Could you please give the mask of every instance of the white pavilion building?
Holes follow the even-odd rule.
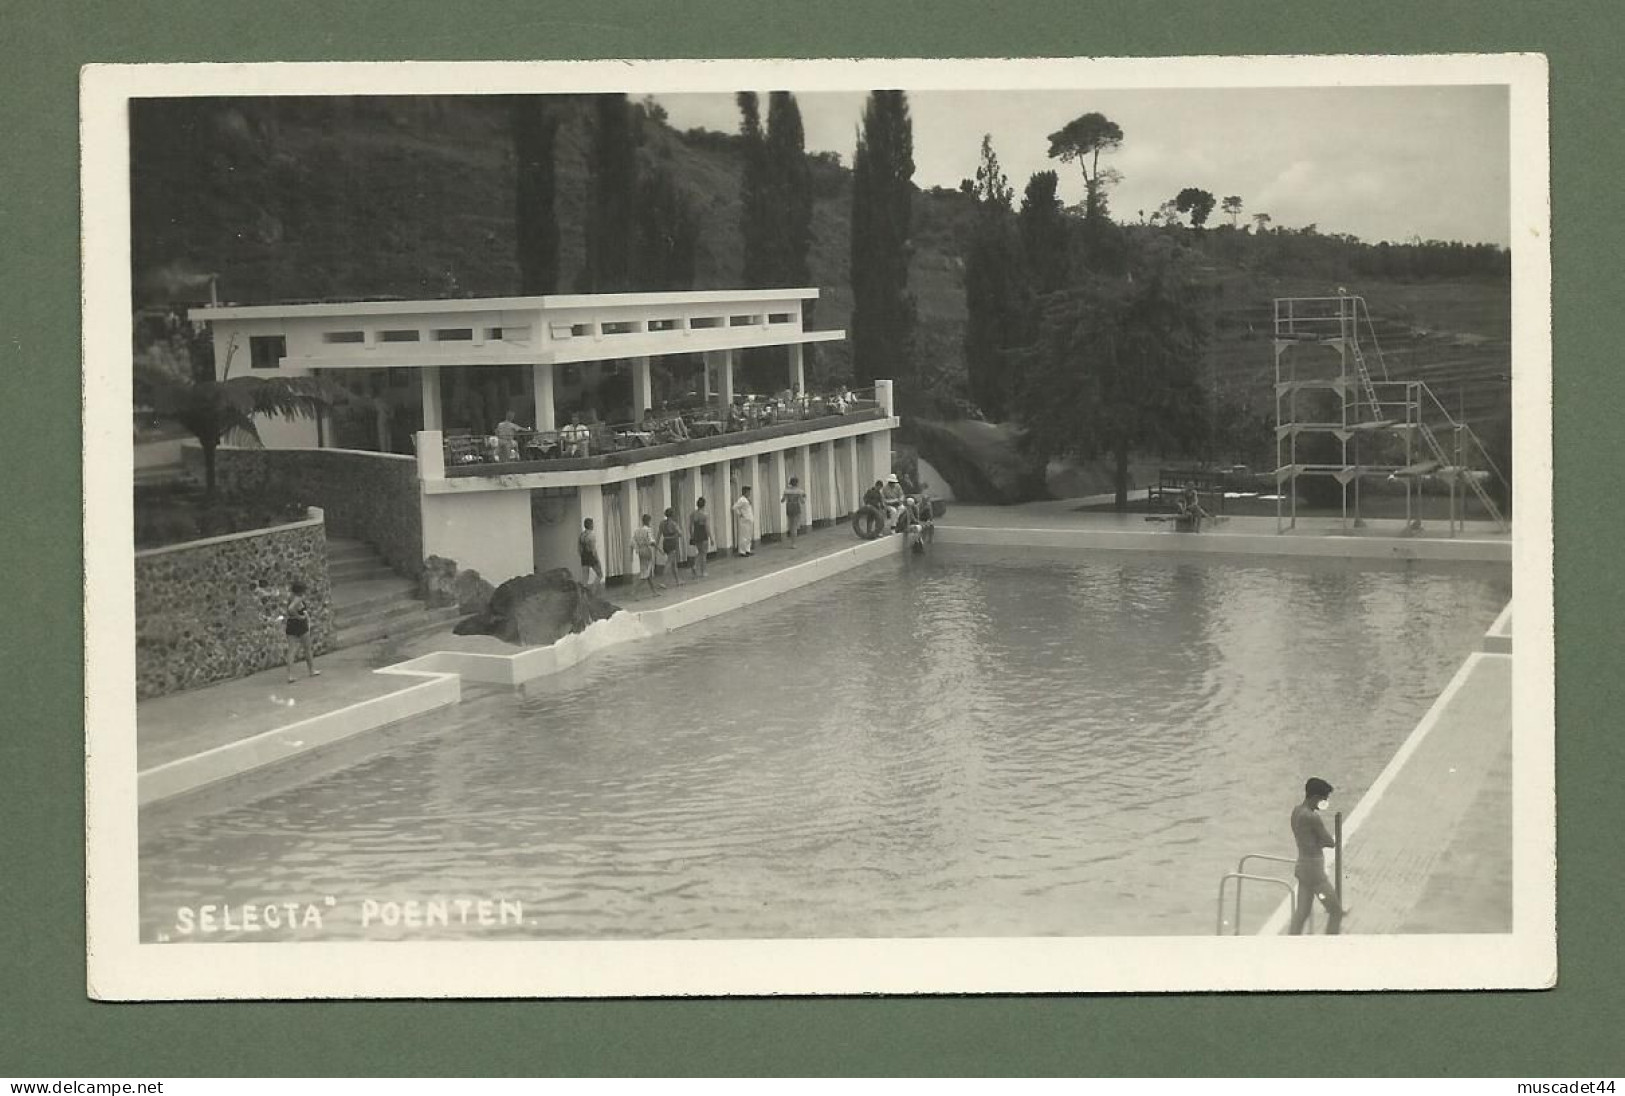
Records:
[[[785,519],[778,500],[790,476],[798,476],[810,499],[802,523],[842,520],[859,506],[863,490],[891,468],[891,431],[897,426],[890,380],[838,409],[806,390],[805,346],[844,339],[845,332],[806,330],[803,305],[819,296],[816,288],[783,289],[208,307],[191,310],[190,317],[211,326],[218,374],[273,376],[322,374],[375,401],[376,425],[361,438],[339,438],[331,420],[265,421],[259,427],[264,445],[276,449],[352,449],[412,451],[416,459],[423,553],[453,559],[495,583],[539,569],[574,565],[576,536],[588,516],[600,532],[600,554],[609,576],[631,572],[629,537],[644,512],[657,516],[671,505],[685,518],[697,498],[707,498],[719,551],[734,544],[727,506],[749,484],[756,502],[759,534],[782,533]],[[726,408],[735,402],[739,355],[754,348],[773,348],[784,364],[783,387],[793,395],[776,417],[725,429]],[[631,416],[621,430],[595,424],[592,445],[578,446],[559,412],[613,370],[629,371]],[[486,441],[496,422],[447,421],[473,376],[505,393],[507,410],[530,422],[518,441],[493,459]],[[693,406],[691,437],[674,439],[649,432],[647,415],[668,402]],[[669,389],[683,362],[693,379],[681,392],[656,393],[661,376]],[[661,359],[674,364],[657,371],[651,362]]]

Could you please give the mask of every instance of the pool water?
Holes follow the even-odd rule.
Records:
[[[1337,785],[1334,807],[1350,811],[1511,596],[1506,567],[1393,565],[997,550],[942,545],[928,557],[873,565],[668,636],[634,643],[519,691],[466,689],[462,705],[421,718],[401,749],[240,808],[142,835],[142,939],[172,939],[180,907],[334,900],[321,928],[218,932],[188,939],[702,938],[1210,934],[1218,880],[1244,852],[1290,853],[1286,817],[1309,774]],[[504,924],[360,924],[360,903],[509,900],[524,912]]]

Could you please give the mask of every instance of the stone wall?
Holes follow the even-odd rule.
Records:
[[[313,651],[326,651],[334,632],[322,511],[312,509],[308,521],[140,552],[135,555],[136,673],[138,698],[155,697],[268,669],[285,661],[285,635],[279,617],[293,581],[303,581],[311,608]]]
[[[406,577],[417,578],[424,558],[417,464],[413,457],[351,450],[323,449],[254,449],[221,447],[217,452],[217,481],[221,491],[244,491],[276,500],[322,508],[330,535],[361,540],[371,544],[394,570]],[[187,448],[187,464],[201,476],[201,450],[194,446]]]

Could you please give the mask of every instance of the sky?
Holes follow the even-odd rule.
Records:
[[[1350,233],[1370,242],[1433,239],[1509,244],[1509,101],[1506,87],[1431,86],[1419,87],[988,91],[934,91],[910,93],[917,185],[955,187],[975,172],[983,134],[988,134],[1018,199],[1032,172],[1058,170],[1063,200],[1080,202],[1084,184],[1078,166],[1047,159],[1048,135],[1079,115],[1096,110],[1117,123],[1125,134],[1121,148],[1101,161],[1123,174],[1108,198],[1114,219],[1132,222],[1190,186],[1244,199],[1243,220],[1267,212],[1276,227],[1315,224],[1322,233]],[[809,150],[835,151],[850,166],[865,92],[805,92],[797,94]],[[731,94],[655,94],[676,127],[737,131],[739,115]]]

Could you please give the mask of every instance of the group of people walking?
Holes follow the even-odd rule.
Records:
[[[687,519],[686,536],[675,507],[667,507],[657,525],[650,514],[642,514],[639,525],[630,536],[631,549],[638,566],[638,581],[646,584],[651,595],[667,588],[655,579],[657,570],[662,567],[665,578],[674,586],[681,586],[679,570],[686,542],[693,560],[693,578],[705,579],[708,556],[716,542],[712,529],[712,514],[702,496]],[[756,554],[757,522],[751,487],[745,484],[730,510],[735,527],[735,553],[743,558]],[[582,586],[602,586],[605,579],[593,518],[585,518],[577,541]],[[785,536],[788,548],[794,548],[808,496],[796,476],[790,478],[780,500],[786,516]]]

